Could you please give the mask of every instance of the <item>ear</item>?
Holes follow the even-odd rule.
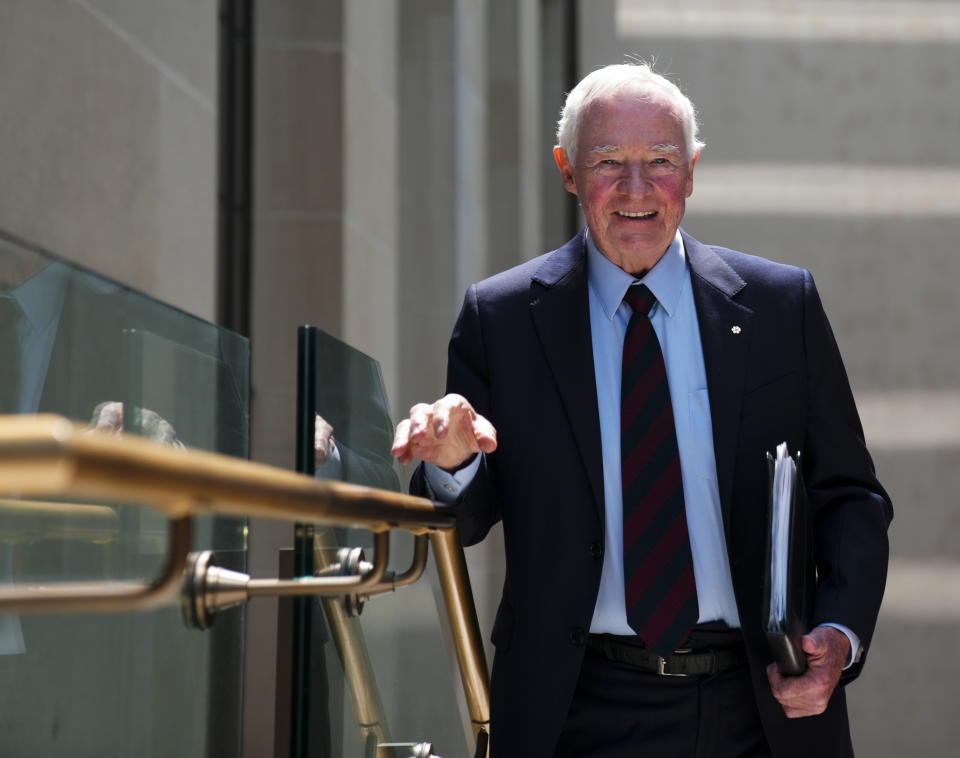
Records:
[[[561,174],[564,186],[568,192],[576,195],[577,192],[574,175],[573,168],[564,149],[558,145],[554,147],[553,154],[555,162]]]
[[[686,178],[685,197],[689,198],[692,194],[693,190],[693,185],[694,169],[700,156],[700,151],[697,151],[692,158],[690,162],[687,179]]]

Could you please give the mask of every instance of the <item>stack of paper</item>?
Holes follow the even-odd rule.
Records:
[[[770,472],[770,504],[768,542],[766,634],[771,650],[781,672],[786,675],[800,675],[806,670],[806,657],[801,648],[801,638],[808,630],[810,599],[814,584],[812,545],[806,500],[797,460],[790,456],[786,442],[777,447],[775,458],[767,453]]]

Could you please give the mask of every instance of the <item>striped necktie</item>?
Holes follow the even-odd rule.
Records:
[[[698,618],[698,605],[685,512],[680,463],[672,406],[661,347],[648,315],[656,300],[645,284],[634,284],[623,299],[634,311],[627,326],[623,352],[621,399],[621,444],[623,499],[623,549],[626,611],[629,624],[645,644],[663,657],[667,657],[684,639]]]

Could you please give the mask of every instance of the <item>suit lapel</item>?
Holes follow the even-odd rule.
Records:
[[[530,308],[534,324],[549,364],[588,477],[601,523],[604,519],[604,504],[600,432],[589,312],[588,283],[584,236],[583,232],[550,255],[532,279]]]
[[[729,531],[741,407],[747,361],[752,331],[753,310],[734,300],[747,284],[716,252],[684,233],[683,237],[686,254],[690,265],[694,299],[697,312],[709,393],[719,492],[725,527]]]

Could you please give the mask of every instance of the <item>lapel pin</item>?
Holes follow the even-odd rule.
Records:
[[[731,331],[734,335],[739,335],[742,331],[740,326],[736,325],[732,326]]]

